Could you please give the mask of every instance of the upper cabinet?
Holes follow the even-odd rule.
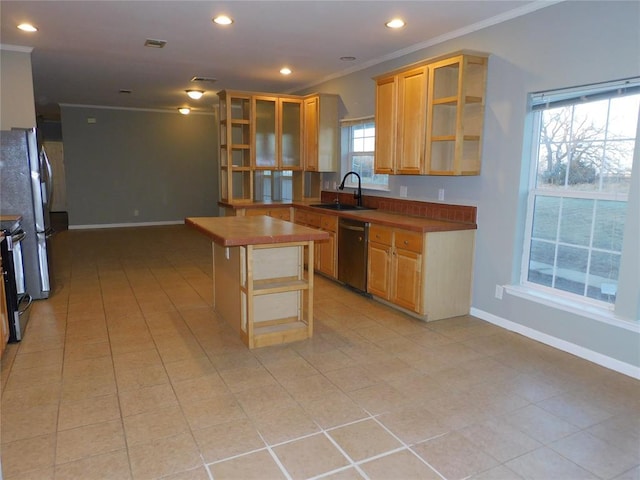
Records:
[[[303,120],[304,144],[304,170],[311,172],[333,172],[338,170],[339,146],[338,111],[338,96],[330,94],[313,94],[304,98]]]
[[[481,163],[481,144],[486,84],[487,56],[460,54],[440,60],[411,66],[376,78],[376,150],[375,167],[377,173],[437,175],[479,175]]]
[[[252,96],[254,118],[252,123],[255,154],[254,164],[255,168],[278,170],[290,170],[301,169],[302,147],[302,100],[298,98],[293,98],[262,96]]]
[[[249,92],[221,91],[219,95],[220,122],[220,198],[224,203],[275,202],[320,198],[320,180],[312,176],[324,171],[331,171],[337,169],[338,149],[338,101],[335,95],[290,96]]]
[[[227,201],[251,201],[252,197],[251,160],[252,156],[251,127],[251,96],[240,92],[223,91],[219,93],[220,125],[220,192],[221,198]]]

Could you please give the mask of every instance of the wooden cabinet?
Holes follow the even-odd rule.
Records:
[[[329,239],[321,241],[315,242],[314,265],[314,269],[332,278],[337,278],[337,242],[338,216],[326,215],[301,209],[295,209],[294,214],[294,222],[298,224],[322,230],[329,233]]]
[[[396,117],[396,104],[397,80],[395,76],[391,76],[378,79],[376,86],[375,121],[376,130],[375,135],[375,156],[374,160],[375,172],[381,174],[395,174]]]
[[[429,68],[430,85],[428,106],[427,155],[428,160],[427,173],[434,175],[479,175],[481,167],[481,152],[486,82],[487,58],[482,56],[461,55],[434,63]]]
[[[440,60],[420,63],[376,78],[376,144],[375,173],[400,174],[455,175],[476,175],[480,173],[481,155],[481,139],[483,123],[487,56],[460,54]]]
[[[381,112],[376,108],[376,172],[392,174],[424,174],[424,141],[425,137],[427,80],[428,76],[427,67],[419,67],[414,69],[384,78],[378,80],[377,85],[378,90],[376,107],[380,105]],[[378,148],[381,148],[381,157],[378,162]],[[378,126],[380,121],[381,131]]]
[[[251,95],[239,92],[223,91],[219,94],[220,130],[220,196],[222,200],[230,203],[239,202],[250,202],[253,198],[253,194],[251,160],[252,156],[251,147]]]
[[[368,291],[372,294],[412,311],[419,313],[421,309],[421,294],[423,234],[373,224],[370,228],[368,279]]]
[[[314,94],[305,97],[303,111],[304,153],[304,167],[307,172],[334,172],[338,170],[339,148],[338,105],[338,96],[330,94]]]
[[[302,168],[302,100],[298,98],[254,95],[252,99],[253,110],[252,137],[255,148],[253,166],[256,168],[274,170],[296,170]]]
[[[253,216],[264,215],[283,220],[290,221],[291,219],[291,207],[267,207],[263,208],[251,208],[235,209],[235,216]]]
[[[468,314],[470,309],[473,256],[475,230],[469,230],[421,233],[374,224],[370,228],[368,259],[368,292],[381,299],[387,301],[428,321]]]
[[[338,124],[338,96],[326,94],[315,94],[304,97],[300,96],[230,91],[219,91],[220,127],[220,200],[227,203],[280,202],[320,198],[321,186],[320,172],[337,170],[339,153],[338,146],[339,131]]]

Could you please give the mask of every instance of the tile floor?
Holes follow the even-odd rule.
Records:
[[[34,303],[24,342],[10,345],[2,361],[2,466],[5,480],[28,479],[292,479],[315,478],[346,479],[640,479],[640,382],[467,316],[423,324],[318,277],[316,283],[316,328],[313,340],[249,351],[211,309],[210,243],[202,236],[181,226],[113,230],[60,232],[53,240],[52,260],[56,286],[50,299]]]

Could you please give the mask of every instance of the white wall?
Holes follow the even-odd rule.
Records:
[[[525,124],[527,95],[531,92],[607,81],[640,75],[640,2],[592,1],[571,1],[556,4],[522,16],[308,89],[341,95],[344,116],[353,118],[374,114],[374,87],[373,76],[413,62],[464,49],[483,51],[491,54],[488,74],[482,174],[474,178],[394,176],[390,182],[390,196],[399,196],[399,185],[407,185],[409,198],[435,200],[439,188],[445,188],[445,201],[478,206],[478,225],[473,286],[473,313],[477,315],[632,375],[640,375],[640,334],[636,307],[635,317],[607,324],[580,313],[574,313],[508,294],[501,301],[495,298],[495,286],[518,283],[524,226],[525,188],[529,166],[525,154]],[[630,205],[630,215],[640,216],[640,205],[636,201]],[[636,275],[632,289],[640,292]]]
[[[217,128],[214,114],[192,114],[187,116],[174,112],[105,108],[63,105],[61,110],[68,211],[70,227],[114,226],[130,224],[181,222],[188,216],[208,216],[217,214],[218,187],[217,158]]]
[[[9,130],[13,128],[31,128],[36,126],[34,95],[30,48],[0,45],[0,130]]]

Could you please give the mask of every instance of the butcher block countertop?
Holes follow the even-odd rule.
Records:
[[[295,242],[324,240],[329,238],[329,233],[267,216],[242,216],[236,217],[228,216],[226,217],[189,217],[185,219],[185,223],[211,238],[213,242],[225,247]]]

